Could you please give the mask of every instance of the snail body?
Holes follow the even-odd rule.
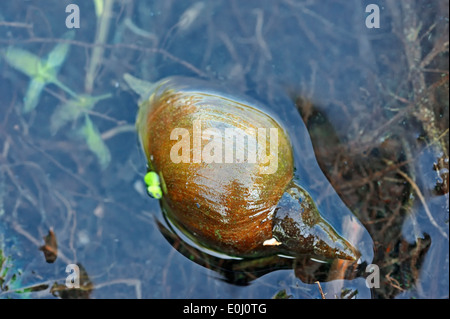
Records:
[[[309,193],[294,178],[294,153],[288,132],[278,119],[259,103],[248,98],[229,94],[222,89],[198,80],[171,77],[150,85],[126,74],[125,80],[141,97],[136,125],[142,145],[148,160],[149,170],[158,174],[162,192],[161,205],[169,220],[188,237],[203,247],[232,256],[241,257],[255,257],[279,254],[294,256],[307,254],[331,259],[338,258],[353,260],[359,259],[360,252],[341,236],[336,231],[321,215]]]

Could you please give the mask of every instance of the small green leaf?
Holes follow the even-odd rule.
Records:
[[[70,47],[70,43],[64,42],[59,42],[54,48],[48,55],[46,62],[44,64],[45,68],[52,69],[57,73],[59,69],[64,62],[67,56]],[[61,39],[68,40],[72,40],[75,35],[74,31],[69,31],[62,36]]]
[[[50,130],[53,135],[64,125],[69,122],[75,120],[84,112],[91,110],[95,105],[98,101],[111,97],[111,94],[107,94],[95,97],[93,97],[88,95],[80,94],[77,99],[72,99],[68,101],[64,104],[59,106],[52,115],[51,119]]]
[[[16,287],[15,284],[17,279],[17,275],[15,272],[11,277],[9,283],[9,285],[8,286],[13,289]]]
[[[57,74],[61,66],[64,62],[67,56],[68,51],[70,47],[69,43],[62,42],[57,44],[53,50],[48,55],[47,59],[41,59],[37,56],[29,52],[12,46],[8,47],[4,56],[6,60],[12,67],[30,77],[31,81],[28,87],[24,100],[24,113],[30,112],[32,110],[37,106],[42,91],[47,84],[52,83],[56,85],[73,97],[78,96],[74,92],[57,79]],[[62,39],[72,39],[74,36],[74,32],[70,31],[63,35]]]
[[[95,12],[98,19],[103,13],[104,4],[103,0],[94,0]]]
[[[104,142],[98,130],[94,125],[90,119],[88,115],[85,115],[85,125],[81,128],[80,133],[85,139],[89,149],[97,156],[100,165],[102,169],[106,168],[110,162],[111,158],[110,152],[108,148]]]
[[[33,110],[37,105],[39,101],[41,93],[44,88],[46,84],[46,82],[39,78],[36,78],[31,80],[28,86],[28,88],[24,98],[24,102],[23,113],[27,113]]]
[[[39,77],[39,71],[42,67],[41,63],[41,59],[37,56],[27,51],[18,48],[8,47],[4,56],[5,60],[14,68],[19,71],[25,74],[31,78]]]
[[[64,104],[59,106],[53,113],[50,120],[50,130],[52,135],[55,135],[60,128],[68,122],[76,120],[81,114],[83,110],[78,104],[76,100],[70,100]]]
[[[146,183],[147,187],[147,191],[150,196],[154,198],[159,199],[162,197],[162,191],[160,185],[160,179],[157,173],[152,171],[149,171],[144,177],[144,182]]]
[[[153,171],[149,171],[144,177],[144,181],[147,186],[150,186],[159,185],[160,183],[159,177],[157,173]]]
[[[153,198],[158,199],[162,198],[162,191],[160,187],[158,186],[150,186],[148,187],[147,188],[148,194]]]

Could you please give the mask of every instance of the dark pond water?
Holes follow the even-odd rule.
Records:
[[[94,1],[11,1],[0,2],[0,298],[260,298],[285,297],[305,299],[322,298],[317,282],[327,298],[449,298],[448,107],[448,1],[302,1],[298,0],[268,1],[107,1],[97,16]],[[143,179],[147,163],[134,128],[138,98],[122,80],[125,72],[152,82],[173,74],[201,78],[235,90],[262,101],[283,101],[283,106],[272,104],[270,109],[287,123],[296,155],[297,176],[303,179],[333,225],[362,250],[365,264],[350,266],[338,260],[325,264],[307,258],[299,260],[277,259],[238,262],[203,254],[167,231],[158,201],[147,196]],[[66,289],[66,266],[77,263],[81,276],[81,289]],[[66,6],[77,2],[80,12],[80,28],[66,28]],[[367,288],[365,266],[371,262],[379,267],[379,288]],[[378,5],[380,28],[367,28],[368,20],[367,5]],[[312,152],[303,157],[298,145],[310,140],[303,128],[302,119],[310,135],[317,163]],[[339,204],[326,198],[340,196]]]

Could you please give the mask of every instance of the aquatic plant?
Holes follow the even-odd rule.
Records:
[[[39,103],[40,97],[45,87],[50,84],[54,84],[68,94],[71,98],[60,105],[53,113],[51,117],[50,131],[54,135],[64,124],[77,120],[81,114],[85,114],[85,119],[83,127],[75,135],[84,138],[88,147],[97,157],[102,169],[107,167],[111,159],[110,153],[108,148],[102,139],[99,131],[87,113],[94,108],[95,104],[104,99],[111,97],[110,93],[95,97],[85,94],[77,94],[58,79],[57,75],[67,57],[69,51],[70,45],[68,41],[74,39],[74,31],[69,31],[62,36],[62,42],[58,43],[46,58],[40,58],[32,53],[20,48],[9,46],[3,54],[6,61],[10,66],[28,76],[30,79],[27,90],[23,99],[23,113],[28,113],[35,109]]]

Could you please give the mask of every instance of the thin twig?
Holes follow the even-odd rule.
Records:
[[[321,295],[322,299],[326,299],[325,294],[324,294],[319,281],[314,282],[317,284]]]
[[[4,43],[5,44],[13,45],[17,44],[36,43],[59,43],[57,42],[69,43],[72,45],[79,46],[85,48],[103,47],[106,49],[120,49],[120,48],[133,50],[148,53],[158,53],[171,60],[182,65],[196,74],[201,77],[208,78],[208,75],[188,62],[177,57],[165,50],[161,48],[147,48],[134,44],[119,43],[115,44],[88,43],[86,42],[74,40],[68,40],[56,38],[44,38],[34,37],[29,39],[23,40],[8,40],[0,39],[0,44]]]
[[[438,230],[442,235],[444,238],[448,239],[448,237],[446,233],[441,229],[433,217],[426,202],[426,200],[423,195],[416,183],[405,173],[398,169],[397,172],[400,175],[406,180],[410,183],[411,186],[415,191],[421,202],[430,221],[433,226],[438,229]]]
[[[101,134],[102,139],[105,140],[106,140],[120,133],[129,132],[134,132],[136,131],[136,127],[133,125],[120,125],[122,126],[117,126]]]
[[[14,27],[21,28],[25,28],[29,29],[33,28],[33,25],[24,23],[16,22],[12,22],[0,21],[0,26]]]
[[[272,60],[272,56],[269,48],[263,36],[262,31],[264,21],[264,17],[263,12],[262,10],[258,8],[259,9],[254,9],[253,12],[256,16],[257,17],[257,21],[255,27],[255,36],[258,44],[267,60]]]
[[[104,9],[101,15],[97,25],[97,31],[95,41],[96,44],[105,44],[108,36],[111,17],[114,0],[105,0],[104,3]],[[104,52],[104,46],[100,45],[95,47],[92,53],[90,63],[86,74],[85,83],[85,88],[86,92],[91,93],[93,88],[93,84]]]

